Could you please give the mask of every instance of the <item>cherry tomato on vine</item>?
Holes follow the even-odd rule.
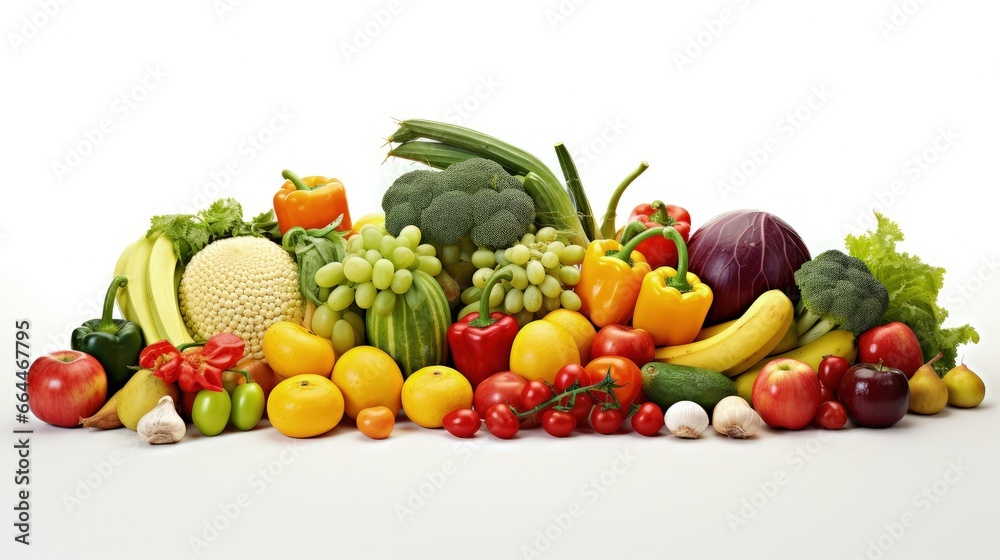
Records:
[[[556,410],[546,410],[541,417],[541,423],[544,430],[549,434],[555,437],[565,437],[571,434],[577,428],[577,419],[572,413]]]
[[[595,431],[601,434],[607,435],[617,432],[623,423],[623,418],[621,412],[617,409],[609,409],[605,410],[600,406],[595,406],[590,416],[590,422]]]
[[[516,435],[519,429],[519,421],[509,406],[504,403],[496,403],[487,410],[485,417],[485,424],[488,431],[495,436],[502,439],[511,439]]]
[[[827,401],[821,403],[814,418],[814,423],[823,429],[832,430],[838,430],[844,427],[847,421],[847,416],[845,408],[838,401]]]
[[[265,406],[265,397],[262,387],[253,381],[236,387],[232,393],[231,402],[231,413],[230,420],[235,428],[245,431],[254,428],[262,417]]]
[[[232,405],[229,394],[225,390],[215,391],[201,388],[195,396],[192,412],[192,421],[201,434],[207,436],[214,436],[222,432],[229,422]]]
[[[850,366],[850,361],[840,356],[830,355],[824,357],[820,363],[817,372],[822,386],[827,388],[835,395],[842,379],[847,370]]]
[[[445,415],[443,419],[443,425],[446,430],[454,436],[462,438],[469,438],[474,437],[481,427],[482,421],[478,413],[472,409],[457,409]]]
[[[655,435],[664,427],[664,414],[661,408],[653,402],[647,402],[642,404],[631,418],[631,424],[634,431],[642,435],[647,437]]]
[[[576,419],[578,424],[584,422],[589,418],[594,402],[590,395],[585,393],[577,393],[573,406],[569,411]],[[569,406],[571,397],[564,397],[560,402],[560,406]]]
[[[568,364],[559,370],[554,378],[553,387],[556,393],[560,393],[566,391],[573,383],[578,382],[582,385],[585,385],[588,378],[587,372],[583,366],[578,364]]]
[[[543,382],[539,380],[531,380],[522,389],[519,399],[519,412],[526,412],[533,409],[552,398],[553,394],[551,388]]]
[[[642,377],[640,368],[633,362],[627,358],[615,356],[604,356],[592,360],[585,368],[588,375],[586,385],[592,385],[602,381],[609,372],[616,385],[622,386],[613,390],[622,409],[627,409],[641,391]],[[608,394],[598,391],[592,391],[595,402],[607,402]]]

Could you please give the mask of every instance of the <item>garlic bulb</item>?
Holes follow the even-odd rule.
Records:
[[[675,437],[697,439],[709,425],[709,416],[701,406],[691,401],[681,401],[672,405],[665,414],[665,424],[667,428]]]
[[[137,427],[137,433],[147,444],[155,444],[174,443],[182,439],[186,432],[186,424],[177,412],[172,397],[168,395],[160,398],[156,406],[143,416],[139,421]]]
[[[712,418],[712,425],[718,433],[731,438],[744,439],[754,436],[760,429],[762,420],[758,413],[740,396],[731,396],[723,399],[714,408]]]

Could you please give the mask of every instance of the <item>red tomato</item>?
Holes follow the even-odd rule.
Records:
[[[471,409],[457,409],[445,415],[443,419],[443,426],[449,433],[457,437],[464,438],[471,438],[477,433],[481,426],[482,421],[478,413]]]
[[[588,378],[586,371],[582,365],[576,364],[568,364],[559,370],[554,378],[553,387],[557,393],[561,393],[567,390],[573,383],[578,382],[583,386]]]
[[[847,414],[845,408],[839,403],[835,401],[827,401],[820,404],[813,422],[824,429],[831,430],[838,430],[844,427],[847,421]]]
[[[664,414],[661,408],[653,402],[647,402],[642,404],[632,417],[631,422],[633,430],[644,436],[651,436],[655,435],[661,430],[664,425]]]
[[[511,439],[516,435],[519,429],[519,421],[508,405],[503,403],[498,403],[489,408],[485,417],[485,422],[487,430],[496,437],[503,439]]]
[[[835,395],[842,379],[847,370],[850,366],[850,361],[840,356],[830,355],[824,357],[820,363],[817,372],[822,386],[828,389]]]
[[[553,397],[552,391],[549,386],[539,380],[531,380],[522,389],[519,399],[519,412],[526,412],[531,410],[549,400]]]
[[[621,412],[617,409],[610,409],[604,410],[599,406],[595,406],[590,416],[590,422],[595,431],[601,434],[607,435],[617,432],[623,422],[623,418]]]
[[[833,392],[825,386],[821,386],[820,393],[820,403],[837,400]]]
[[[570,413],[556,410],[547,410],[542,414],[541,423],[544,430],[551,435],[557,437],[565,437],[571,434],[577,428],[577,420],[575,416]]]
[[[616,385],[621,387],[613,389],[622,409],[627,409],[641,391],[642,377],[640,368],[633,362],[627,358],[615,356],[604,356],[592,360],[585,368],[589,377],[586,385],[592,385],[602,381],[609,372]],[[609,399],[606,393],[594,391],[593,395],[595,402],[605,402]]]
[[[588,418],[593,407],[594,402],[588,393],[578,393],[575,400],[572,408],[569,412],[575,417],[578,423],[585,422]],[[565,406],[569,406],[570,397],[565,397],[560,401],[560,405]]]

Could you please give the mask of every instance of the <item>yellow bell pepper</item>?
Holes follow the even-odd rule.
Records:
[[[633,323],[633,327],[643,329],[650,333],[657,347],[685,344],[693,342],[702,327],[713,300],[711,288],[705,284],[694,274],[687,271],[688,261],[687,247],[680,234],[671,228],[665,228],[664,236],[673,240],[678,250],[678,268],[660,267],[645,276],[636,302]]]
[[[644,278],[651,270],[645,258],[634,249],[644,240],[659,235],[666,235],[666,230],[671,228],[657,228],[645,229],[645,225],[640,224],[644,231],[634,237],[624,246],[617,241],[608,239],[593,241],[588,246],[580,272],[580,279],[574,290],[581,300],[580,312],[599,328],[611,324],[626,324],[631,320]]]

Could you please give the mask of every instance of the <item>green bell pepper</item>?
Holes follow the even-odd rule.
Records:
[[[112,311],[117,291],[127,285],[128,279],[123,275],[119,275],[114,278],[107,293],[101,318],[87,321],[72,331],[70,344],[72,349],[91,355],[103,366],[107,377],[108,395],[112,395],[125,384],[134,372],[129,366],[137,366],[139,362],[139,355],[144,346],[141,328],[135,323],[122,319],[112,319]]]

